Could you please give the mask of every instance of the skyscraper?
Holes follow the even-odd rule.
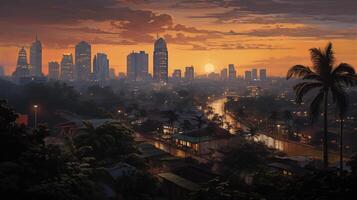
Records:
[[[75,76],[76,80],[81,81],[86,81],[90,80],[91,66],[91,45],[88,43],[84,41],[82,41],[76,45],[75,48]]]
[[[40,41],[38,40],[37,33],[36,36],[35,40],[32,44],[30,48],[30,66],[31,76],[39,77],[43,76],[42,71],[42,45]]]
[[[230,80],[235,80],[236,78],[236,72],[234,64],[230,64],[228,65],[228,69],[229,75],[228,73],[229,79]]]
[[[194,68],[193,66],[189,66],[185,68],[185,77],[186,81],[193,81],[194,79]]]
[[[263,81],[267,79],[267,73],[266,69],[260,69],[259,73],[260,79],[260,80],[264,80]]]
[[[5,76],[5,72],[4,67],[0,65],[0,77],[1,77]]]
[[[129,80],[133,81],[137,81],[146,80],[148,77],[148,55],[145,51],[141,51],[138,53],[134,52],[130,53],[127,57],[127,75]]]
[[[67,54],[63,54],[62,60],[61,63],[60,75],[60,79],[64,81],[73,81],[74,79],[74,70],[73,61],[73,57],[71,53]]]
[[[154,61],[153,66],[153,76],[154,80],[162,82],[167,82],[168,80],[168,55],[167,46],[165,40],[162,38],[157,39],[154,46],[154,50],[153,61]]]
[[[228,74],[227,68],[225,68],[221,70],[221,80],[227,80]]]
[[[108,59],[106,54],[104,53],[96,53],[98,54],[94,57],[93,64],[93,77],[95,81],[98,81],[103,82],[109,80],[109,59]]]
[[[252,80],[252,72],[250,71],[245,71],[245,80]]]
[[[115,73],[115,69],[114,68],[110,68],[109,71],[109,78],[110,80],[114,80],[116,77]]]
[[[258,78],[258,76],[257,69],[252,69],[252,78],[253,80],[257,80]]]
[[[27,60],[27,56],[26,51],[24,47],[23,47],[19,50],[17,64],[16,69],[13,73],[12,75],[14,78],[18,78],[29,77],[31,76],[29,66]]]
[[[175,69],[172,75],[172,78],[175,80],[181,80],[182,76],[181,70],[179,69]]]
[[[58,62],[49,62],[48,67],[48,79],[53,80],[58,80],[60,75],[60,66]]]

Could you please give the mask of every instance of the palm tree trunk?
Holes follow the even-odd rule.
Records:
[[[343,128],[344,122],[343,124],[343,119],[341,116],[340,121],[340,170],[342,174],[343,171]]]
[[[328,90],[326,90],[324,96],[324,128],[323,145],[323,160],[324,168],[327,169],[328,167],[328,115],[327,111],[328,105]]]

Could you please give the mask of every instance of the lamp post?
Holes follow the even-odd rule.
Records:
[[[280,126],[282,125],[278,124],[277,127],[278,134],[280,134]]]
[[[34,111],[34,126],[36,129],[37,125],[37,113],[38,105],[33,105]]]

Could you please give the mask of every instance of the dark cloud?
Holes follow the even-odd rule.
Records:
[[[39,25],[43,26],[64,25],[76,25],[90,21],[97,23],[111,21],[113,26],[117,28],[118,36],[126,40],[137,42],[151,42],[155,39],[149,34],[160,33],[173,25],[172,16],[165,14],[156,14],[151,11],[145,10],[134,10],[115,0],[33,0],[29,1],[21,0],[2,0],[0,8],[0,22],[6,22],[11,26],[2,31],[5,31],[15,26],[20,27],[26,25],[30,25],[35,26]],[[69,28],[71,29],[89,33],[106,34],[112,34],[111,32],[92,27],[84,27],[79,28]]]
[[[284,47],[268,44],[254,43],[234,42],[226,43],[222,42],[224,43],[217,43],[211,44],[213,43],[207,43],[206,45],[194,44],[191,45],[191,48],[185,50],[197,50],[201,51],[220,50],[274,50],[291,49],[289,48]]]
[[[300,38],[311,38],[316,39],[314,38],[331,39],[353,39],[357,38],[356,29],[350,28],[352,29],[335,29],[316,27],[310,27],[308,26],[292,28],[280,26],[274,26],[276,27],[261,29],[255,29],[245,32],[239,32],[231,31],[226,34],[229,35],[242,35],[246,36],[265,37],[280,37],[282,36]]]
[[[114,35],[118,35],[121,33],[117,32],[113,32],[104,30],[98,28],[82,27],[59,27],[58,30],[62,30],[74,32],[88,33],[91,34],[101,34]]]
[[[216,0],[199,0],[198,2],[194,1],[181,1],[180,3],[192,8],[196,6],[199,7],[204,2],[218,7],[227,9],[226,11],[220,12],[215,11],[209,14],[191,16],[195,18],[210,18],[215,20],[220,23],[224,22],[225,23],[264,23],[271,22],[269,23],[300,22],[309,22],[314,23],[324,21],[351,23],[356,23],[357,19],[357,1],[353,0],[298,0],[300,1],[292,0]]]

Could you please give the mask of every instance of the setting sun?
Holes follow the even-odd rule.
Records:
[[[204,71],[208,74],[214,72],[215,68],[215,66],[213,64],[209,63],[204,66]]]

